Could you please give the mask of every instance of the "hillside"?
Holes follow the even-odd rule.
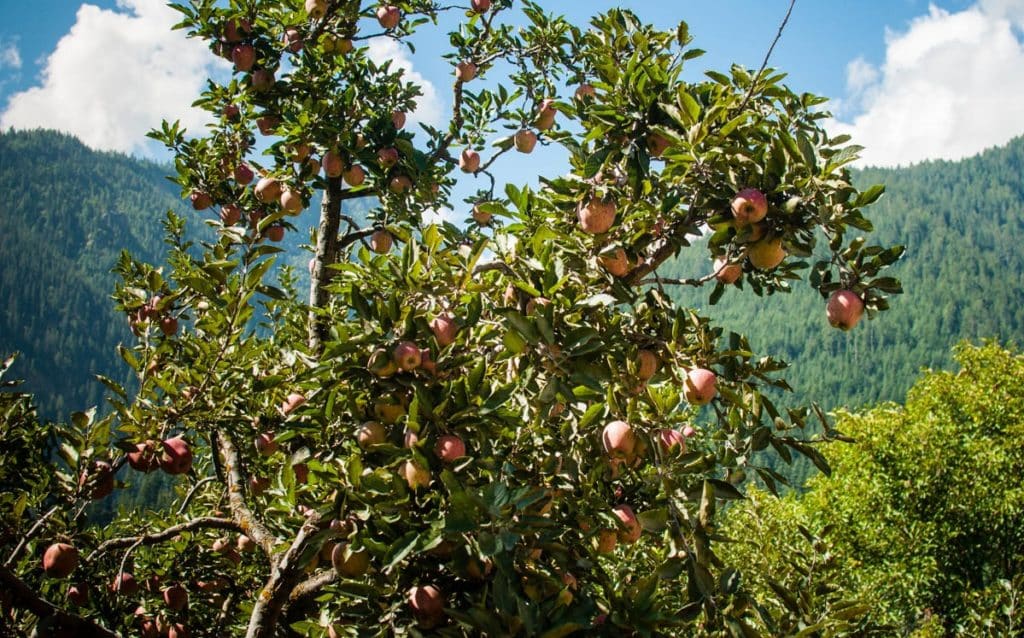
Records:
[[[793,293],[762,297],[726,293],[715,307],[707,303],[712,287],[674,291],[682,301],[695,304],[726,328],[746,333],[757,351],[780,356],[793,364],[789,377],[799,400],[814,398],[828,408],[902,400],[922,367],[949,367],[951,347],[962,339],[974,341],[993,336],[1005,343],[1024,341],[1024,254],[1019,245],[1024,235],[1024,138],[1017,138],[1008,145],[959,162],[936,161],[900,169],[866,169],[855,172],[855,182],[862,188],[878,183],[886,185],[886,194],[868,212],[877,229],[871,243],[907,245],[905,257],[890,272],[902,280],[905,294],[892,298],[892,310],[873,321],[864,321],[848,334],[829,327],[824,316],[825,301],[805,284],[795,283]],[[710,265],[704,248],[696,246],[684,252],[670,269],[674,277],[706,273]]]

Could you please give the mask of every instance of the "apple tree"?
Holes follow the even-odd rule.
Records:
[[[774,294],[805,278],[822,293],[822,316],[843,329],[885,308],[898,283],[880,274],[902,250],[869,245],[855,232],[871,230],[863,209],[882,194],[881,186],[858,192],[845,169],[859,148],[824,132],[822,98],[790,91],[779,72],[739,68],[684,81],[683,74],[698,56],[685,23],[664,33],[617,9],[576,26],[530,2],[473,0],[468,7],[413,0],[388,5],[354,0],[194,0],[176,5],[184,29],[232,67],[226,82],[211,81],[197,102],[213,119],[203,135],[168,122],[152,134],[174,153],[177,184],[214,235],[207,241],[189,240],[182,217],[167,215],[168,263],[160,268],[123,256],[116,298],[139,339],[120,351],[139,379],[131,393],[109,380],[111,413],[103,418],[84,413],[56,445],[61,490],[28,499],[7,526],[4,581],[15,587],[4,622],[50,635],[72,626],[83,635],[205,636],[342,635],[754,635],[773,632],[773,618],[744,585],[742,567],[718,557],[717,513],[755,477],[772,490],[785,481],[768,460],[802,455],[826,468],[815,443],[834,437],[831,427],[809,428],[814,410],[777,406],[764,391],[786,386],[781,362],[671,298],[672,286],[710,286],[716,303],[742,293]],[[451,112],[444,127],[409,125],[422,91],[400,68],[368,55],[375,37],[409,47],[414,32],[454,22],[445,59],[452,65]],[[123,513],[105,526],[90,525],[85,504],[154,470],[165,472],[177,498],[169,510]],[[560,147],[568,163],[531,186],[501,172],[506,154],[531,153],[537,145]],[[273,266],[296,234],[309,239],[309,295],[298,294],[299,275]],[[683,250],[706,251],[709,268],[685,280],[659,277],[659,267]],[[465,213],[465,223],[437,222],[429,213],[444,206]],[[835,601],[838,616],[853,603]]]

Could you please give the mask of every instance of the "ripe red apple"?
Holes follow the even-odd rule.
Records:
[[[393,358],[397,366],[404,371],[412,371],[419,367],[422,360],[422,356],[418,345],[410,341],[401,341],[393,350]]]
[[[209,208],[213,203],[210,195],[201,191],[192,191],[190,198],[191,204],[194,210],[200,211]]]
[[[345,169],[344,162],[341,156],[337,153],[333,151],[329,151],[323,155],[322,163],[325,174],[329,177],[336,178],[341,176]]]
[[[92,500],[99,500],[106,497],[113,492],[114,486],[114,475],[111,466],[108,462],[99,460],[91,462],[88,469],[84,470],[80,476],[79,482],[79,486],[83,488],[89,484],[88,497]]]
[[[688,371],[684,386],[684,393],[688,402],[694,405],[701,406],[708,404],[717,394],[717,378],[714,372],[705,368],[695,368]]]
[[[64,578],[71,574],[77,566],[79,558],[77,550],[70,544],[59,542],[50,545],[45,551],[42,560],[42,566],[44,571],[47,576],[55,578]]]
[[[685,425],[682,431],[683,436],[689,438],[695,436],[696,432],[695,428],[691,425]]]
[[[514,144],[517,151],[526,154],[531,153],[536,145],[537,141],[537,134],[528,129],[522,129],[514,135]]]
[[[445,463],[452,463],[457,459],[466,456],[466,448],[462,439],[455,435],[442,435],[438,440],[435,446],[435,454]]]
[[[436,373],[436,363],[432,358],[430,350],[424,347],[421,351],[421,359],[420,370],[432,375]]]
[[[781,238],[776,237],[774,238],[766,238],[751,244],[747,251],[747,257],[753,266],[760,270],[769,270],[778,266],[785,258],[787,253],[783,247]]]
[[[411,189],[413,185],[411,180],[408,176],[402,175],[397,175],[390,180],[389,185],[389,190],[393,193],[398,194],[402,194]]]
[[[373,445],[384,444],[387,440],[387,431],[384,425],[376,421],[367,421],[362,424],[356,434],[357,442],[360,448],[365,449]]]
[[[401,18],[401,13],[398,7],[391,5],[383,5],[377,9],[376,16],[381,27],[388,30],[393,29],[398,26]]]
[[[586,98],[592,98],[597,94],[595,89],[590,83],[581,83],[575,92],[575,99],[582,100]]]
[[[236,70],[240,72],[250,72],[254,65],[256,56],[255,48],[248,44],[239,44],[232,49],[231,54],[231,58]]]
[[[738,264],[726,262],[725,257],[716,257],[713,263],[713,271],[717,280],[726,285],[735,283],[742,275],[742,266]]]
[[[382,168],[387,169],[392,167],[398,162],[400,157],[398,150],[392,147],[388,147],[378,150],[377,157],[378,163]]]
[[[439,346],[446,347],[454,342],[457,332],[459,328],[453,315],[448,312],[442,312],[430,321],[430,327]]]
[[[263,177],[257,183],[254,189],[254,193],[257,199],[264,203],[270,203],[278,200],[281,194],[282,188],[281,184],[275,179],[271,177]]]
[[[616,214],[616,203],[610,199],[606,200],[591,196],[585,204],[581,204],[578,210],[578,217],[581,229],[588,234],[600,234],[608,231],[614,223]]]
[[[431,628],[439,624],[444,615],[445,598],[439,589],[433,585],[413,586],[408,592],[407,596],[410,609],[422,627]]]
[[[864,310],[864,301],[854,292],[844,288],[833,293],[828,301],[826,308],[827,319],[832,326],[845,331],[851,330],[860,320]]]
[[[407,119],[406,112],[397,110],[392,112],[391,119],[392,123],[396,129],[401,129],[405,126]]]
[[[130,597],[138,593],[139,589],[139,584],[131,572],[121,572],[115,576],[110,586],[110,591],[118,595]]]
[[[166,605],[171,609],[179,611],[185,608],[188,602],[188,594],[186,589],[180,584],[175,584],[163,590],[163,599]]]
[[[251,30],[251,24],[246,20],[230,19],[223,25],[221,40],[226,43],[233,44],[240,42],[243,38],[243,34],[248,34]]]
[[[235,167],[233,172],[233,176],[236,182],[240,185],[248,185],[254,178],[254,173],[250,167],[244,163],[242,163]]]
[[[620,420],[609,422],[605,427],[602,434],[602,441],[607,454],[611,457],[617,459],[624,459],[631,460],[636,448],[636,437],[630,425],[625,422]]]
[[[236,547],[239,552],[244,553],[251,553],[257,550],[257,546],[254,540],[250,537],[244,534],[240,534],[236,540]]]
[[[345,170],[342,175],[343,180],[351,187],[356,187],[361,185],[364,183],[366,175],[364,169],[358,165],[352,165]]]
[[[455,76],[457,80],[464,83],[471,81],[476,77],[478,70],[477,65],[469,61],[460,61],[456,66]]]
[[[286,48],[293,53],[297,53],[302,50],[304,43],[302,35],[299,30],[293,27],[289,27],[285,31],[283,38]]]
[[[167,638],[190,638],[190,632],[183,623],[178,622],[170,625],[167,629]]]
[[[240,110],[238,106],[234,104],[226,104],[223,108],[222,113],[226,120],[235,121],[240,117]]]
[[[164,335],[169,337],[175,335],[178,329],[178,321],[174,316],[166,315],[159,320],[159,328]]]
[[[407,460],[402,463],[399,471],[400,475],[406,482],[409,488],[414,491],[421,487],[427,487],[431,481],[431,475],[429,469],[423,467],[413,460]]]
[[[219,215],[222,223],[226,226],[230,226],[236,224],[241,218],[242,212],[239,206],[235,204],[227,204],[222,207]]]
[[[285,230],[284,226],[278,225],[272,225],[265,229],[265,236],[274,242],[278,242],[282,241],[285,235]]]
[[[493,217],[492,213],[481,209],[480,204],[475,204],[472,210],[471,215],[474,221],[480,225],[485,226],[489,225]]]
[[[73,604],[80,607],[88,605],[90,598],[89,588],[87,583],[77,583],[69,587],[67,594],[68,600]]]
[[[306,161],[310,156],[312,152],[312,148],[311,145],[305,142],[301,142],[291,145],[289,159],[295,163],[301,163]]]
[[[372,234],[369,242],[371,250],[379,254],[383,254],[387,253],[391,250],[393,239],[391,235],[387,230],[379,229]]]
[[[306,403],[306,398],[301,393],[290,393],[282,404],[281,409],[282,413],[286,416],[290,414]]]
[[[257,119],[256,121],[258,129],[262,135],[272,135],[277,127],[280,123],[280,119],[278,117],[270,115],[266,115]]]
[[[682,433],[674,429],[664,428],[658,430],[657,439],[660,445],[662,452],[667,455],[671,454],[674,449],[678,455],[686,452],[686,446],[685,437]]]
[[[534,125],[538,130],[544,131],[549,130],[554,126],[555,118],[557,111],[554,107],[554,99],[547,98],[542,101],[539,107],[537,116]]]
[[[255,447],[258,453],[263,456],[271,456],[277,451],[278,445],[275,440],[275,436],[273,432],[264,432],[256,435],[254,442]]]
[[[178,436],[163,441],[162,444],[163,453],[160,460],[160,465],[164,472],[171,475],[178,475],[188,473],[192,467],[193,457],[192,452],[188,443],[182,437]]]
[[[471,0],[471,7],[473,11],[480,14],[485,13],[490,9],[491,5],[491,0]]]
[[[301,195],[297,191],[287,188],[282,190],[279,199],[280,205],[283,210],[289,214],[295,215],[301,212],[303,208],[303,203]]]
[[[659,158],[663,155],[670,145],[670,141],[660,134],[658,133],[650,133],[647,137],[646,142],[649,153],[652,157]]]
[[[254,496],[259,496],[270,486],[270,482],[268,478],[256,476],[255,475],[250,477],[248,485],[250,493]]]
[[[731,207],[737,228],[761,221],[768,213],[768,203],[764,194],[756,188],[746,188],[741,190],[736,194],[731,203]]]
[[[474,173],[479,169],[481,161],[479,153],[471,148],[465,148],[460,155],[459,165],[461,170],[466,173]]]
[[[599,257],[599,261],[602,267],[615,277],[624,277],[630,270],[630,263],[627,255],[624,249],[619,246],[611,250],[603,252]]]
[[[327,6],[327,0],[306,0],[305,5],[305,9],[309,17],[314,20],[320,19],[326,14]]]
[[[619,520],[626,529],[618,531],[618,541],[631,544],[636,542],[640,537],[642,533],[642,528],[635,514],[629,505],[621,504],[613,507],[613,513]]]
[[[213,542],[211,548],[214,552],[221,553],[227,553],[230,549],[230,544],[229,540],[225,537],[220,537]]]
[[[337,574],[343,578],[359,578],[365,575],[369,569],[370,561],[369,553],[365,548],[353,552],[350,543],[342,542],[335,545],[331,554],[331,560],[332,566]]]
[[[637,354],[637,375],[641,380],[646,381],[653,377],[657,371],[660,363],[657,354],[650,350],[646,349],[642,349]]]
[[[274,86],[276,80],[273,71],[268,69],[260,69],[252,73],[252,88],[258,92],[264,92],[270,89]]]

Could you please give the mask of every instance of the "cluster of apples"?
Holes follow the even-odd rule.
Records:
[[[129,325],[135,335],[140,336],[145,322],[154,322],[165,336],[173,336],[178,331],[178,320],[173,313],[173,308],[168,305],[160,295],[153,295],[145,304],[129,315]]]

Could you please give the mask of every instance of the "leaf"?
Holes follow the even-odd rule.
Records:
[[[384,558],[384,563],[383,571],[387,573],[413,551],[419,539],[419,532],[413,531],[406,534],[392,544]]]

